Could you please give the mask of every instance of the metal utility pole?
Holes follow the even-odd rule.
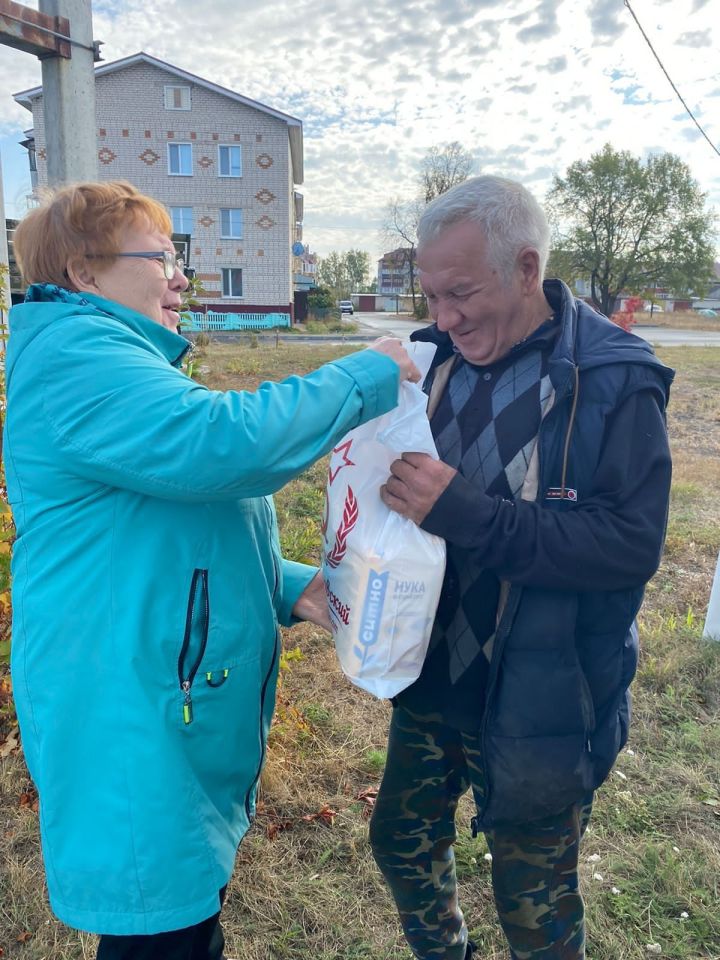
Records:
[[[94,61],[100,59],[97,45],[92,38],[91,0],[39,0],[39,12],[9,0],[0,0],[0,42],[38,56],[42,63],[43,109],[49,183],[53,185],[76,181],[97,179],[97,153],[94,75]]]

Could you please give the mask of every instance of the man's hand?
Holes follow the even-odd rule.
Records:
[[[455,476],[457,471],[441,461],[436,460],[426,454],[410,452],[405,454],[391,465],[391,476],[380,489],[381,498],[390,509],[420,524]]]
[[[331,626],[323,577],[321,571],[318,571],[296,602],[292,610],[293,616],[301,620],[309,621],[331,632]]]

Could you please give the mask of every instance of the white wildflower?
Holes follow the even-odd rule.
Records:
[[[673,852],[677,853],[678,855],[680,852],[680,848],[676,847],[678,846],[673,846]]]
[[[626,751],[627,755],[632,756],[636,755],[635,754],[634,750],[633,750],[629,748]]]
[[[620,770],[615,770],[614,772],[618,778],[624,781],[627,780],[627,776]]]
[[[611,892],[613,895],[617,895],[621,893],[620,889],[614,886],[611,888]]]
[[[604,882],[604,878],[602,874],[601,874],[597,872],[593,874],[593,880],[594,880],[598,882]]]
[[[682,921],[689,919],[689,913],[686,911],[681,911],[679,919]]]
[[[589,856],[588,855],[587,860],[588,862],[593,863],[597,862],[601,860],[601,856],[598,854],[593,854]]]
[[[492,858],[492,854],[488,852],[484,856],[485,861],[489,862],[488,863],[492,862],[493,856]]]
[[[646,944],[646,951],[651,954],[658,955],[662,954],[662,946],[658,943],[652,943],[650,944]]]

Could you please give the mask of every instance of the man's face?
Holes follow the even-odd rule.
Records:
[[[529,316],[529,290],[537,290],[537,280],[528,286],[527,266],[521,267],[522,253],[507,282],[503,279],[489,261],[487,240],[481,227],[475,223],[467,221],[451,225],[436,238],[426,243],[419,249],[417,260],[421,285],[427,297],[429,311],[439,330],[447,332],[463,357],[471,363],[486,365],[499,359],[530,332],[533,318]]]

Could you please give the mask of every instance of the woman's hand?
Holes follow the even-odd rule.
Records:
[[[368,349],[374,350],[388,356],[396,362],[400,368],[400,377],[401,381],[408,380],[412,382],[418,382],[421,376],[419,371],[398,338],[383,337],[377,340],[370,345]]]
[[[325,586],[321,571],[318,572],[297,600],[292,610],[292,615],[299,619],[311,622],[331,632],[331,625],[329,616]]]

